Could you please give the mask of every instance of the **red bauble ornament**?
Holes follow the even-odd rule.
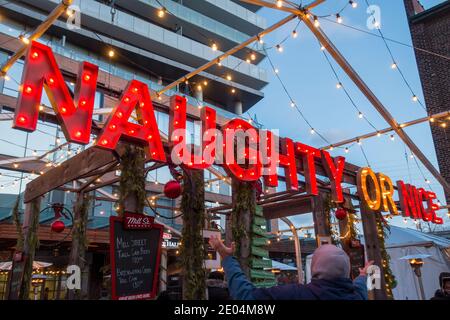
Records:
[[[60,233],[65,229],[65,223],[59,220],[55,220],[51,225],[51,229],[53,232]]]
[[[170,180],[172,181],[167,182],[164,187],[164,192],[165,196],[171,199],[174,199],[180,196],[181,194],[181,185],[178,181],[174,180]]]
[[[335,213],[335,215],[338,220],[342,220],[346,218],[347,214],[346,210],[342,208],[338,208]]]

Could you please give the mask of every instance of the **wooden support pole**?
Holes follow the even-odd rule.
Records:
[[[180,252],[181,265],[183,280],[183,299],[190,300],[202,300],[206,298],[206,272],[204,268],[205,251],[203,246],[205,246],[202,231],[204,228],[205,215],[204,196],[204,174],[203,170],[185,170],[183,175],[184,183],[181,205],[183,214],[182,241]]]
[[[311,16],[307,15],[305,8],[286,7],[288,6],[277,7],[275,3],[261,0],[240,0],[247,3],[280,10],[296,14],[305,24],[330,54],[359,89],[371,103],[378,112],[408,147],[417,157],[427,169],[443,187],[446,193],[450,194],[450,184],[443,178],[439,172],[406,133],[393,117],[388,110],[371,90],[336,47],[319,26],[315,26]],[[317,5],[322,1],[315,1]]]
[[[312,197],[312,211],[313,215],[314,227],[315,232],[317,241],[322,237],[331,237],[331,231],[328,216],[331,212],[327,212],[327,207],[325,203],[327,201],[326,197],[327,197],[326,193],[319,193],[319,195]],[[320,245],[319,241],[317,245]]]
[[[254,36],[239,44],[210,61],[184,76],[173,82],[156,93],[159,98],[162,94],[175,87],[179,84],[185,81],[190,79],[196,75],[223,60],[229,56],[237,52],[266,35],[277,29],[292,20],[296,18],[296,15],[290,15]]]
[[[23,56],[26,51],[28,47],[29,42],[39,39],[62,14],[66,11],[68,7],[72,4],[73,0],[64,0],[59,4],[52,10],[48,16],[35,30],[28,38],[28,42],[23,44],[18,51],[5,62],[0,69],[0,75],[2,76],[6,75],[8,71],[15,62]]]
[[[31,282],[35,252],[38,240],[37,237],[37,233],[39,224],[40,200],[42,199],[38,198],[33,201],[25,204],[24,220],[22,225],[24,238],[23,250],[14,254],[8,293],[8,300],[26,300],[28,299]],[[20,255],[21,259],[17,259]]]
[[[236,246],[236,255],[241,265],[242,269],[249,279],[250,277],[251,242],[252,230],[252,223],[256,208],[256,193],[252,185],[247,182],[242,182],[236,179],[233,179],[232,184],[232,193],[233,209],[231,215],[232,238]]]
[[[87,240],[86,236],[88,219],[89,207],[89,199],[87,194],[81,192],[77,194],[77,199],[74,208],[74,220],[72,228],[72,240],[71,249],[69,257],[69,265],[75,265],[79,267],[81,272],[81,290],[68,290],[67,292],[66,299],[71,300],[77,300],[86,299],[87,295],[85,296],[88,286],[88,277],[89,269],[86,262]]]

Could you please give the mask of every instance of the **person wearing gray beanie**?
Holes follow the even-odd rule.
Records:
[[[366,273],[368,268],[374,263],[371,261],[367,262],[364,268],[360,268],[360,275],[352,281],[350,277],[351,266],[349,257],[343,250],[333,245],[323,245],[316,249],[313,255],[311,265],[311,271],[312,277],[311,282],[305,285],[299,284],[292,284],[267,288],[256,288],[247,278],[243,272],[237,260],[233,255],[234,249],[234,244],[230,247],[226,247],[220,238],[212,236],[209,242],[212,248],[216,250],[222,257],[222,265],[227,279],[229,292],[232,298],[236,300],[367,300],[368,298]]]

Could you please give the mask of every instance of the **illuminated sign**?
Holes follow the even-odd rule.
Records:
[[[329,153],[287,138],[280,138],[266,130],[257,130],[248,122],[242,119],[231,119],[218,131],[215,110],[206,106],[201,109],[202,130],[201,149],[187,144],[186,125],[187,121],[186,106],[186,98],[174,95],[170,100],[169,133],[170,161],[190,169],[206,169],[213,164],[223,166],[228,174],[242,181],[256,181],[262,177],[267,187],[278,187],[277,167],[284,168],[287,190],[298,191],[299,187],[297,173],[300,168],[305,178],[306,192],[312,195],[318,195],[315,161],[320,161],[330,181],[332,199],[336,202],[343,202],[342,183],[345,164],[345,157],[331,157]],[[87,62],[80,64],[77,81],[73,99],[57,65],[51,48],[36,42],[32,42],[26,54],[18,101],[12,127],[30,132],[36,130],[42,91],[45,90],[67,141],[80,144],[88,144],[91,131],[95,94],[97,83],[98,67]],[[113,110],[108,117],[96,141],[98,147],[114,150],[120,140],[141,145],[146,149],[147,160],[163,162],[167,161],[149,90],[146,84],[137,80],[130,80]],[[389,177],[380,173],[376,174],[369,168],[362,168],[358,174],[358,190],[361,200],[370,209],[375,211],[379,210],[397,215],[398,210],[393,198],[394,187]],[[401,210],[405,216],[422,219],[436,223],[442,223],[442,219],[436,216],[437,205],[432,202],[436,194],[404,184],[398,181]]]

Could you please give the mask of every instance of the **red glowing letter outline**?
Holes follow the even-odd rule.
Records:
[[[119,104],[114,109],[106,122],[102,132],[98,138],[97,145],[104,148],[111,149],[115,149],[119,140],[122,136],[129,141],[140,144],[146,148],[147,158],[154,161],[165,162],[166,159],[161,139],[155,117],[153,107],[148,88],[146,84],[136,80],[131,80],[121,96]],[[137,123],[128,122],[131,117],[133,110],[136,110]]]
[[[333,159],[327,151],[322,151],[322,163],[325,170],[330,180],[331,184],[332,197],[333,201],[338,202],[342,202],[344,201],[343,197],[342,186],[341,186],[345,164],[345,158],[340,156]]]
[[[272,132],[266,131],[267,139],[266,137],[267,145],[267,154],[270,159],[266,169],[269,171],[269,174],[264,176],[264,181],[266,186],[271,187],[278,187],[278,177],[276,169],[277,165],[272,163],[278,159],[278,165],[283,167],[284,169],[286,181],[286,190],[290,190],[297,191],[298,189],[297,168],[295,155],[294,144],[292,140],[288,138],[280,139],[281,141],[280,146],[281,150],[281,154],[276,151],[278,150],[273,150],[274,146],[272,142],[273,138]]]
[[[303,162],[304,175],[306,183],[306,190],[308,194],[314,195],[318,195],[317,181],[316,176],[315,163],[314,158],[321,158],[321,152],[317,149],[307,145],[296,142],[296,149],[297,153],[301,154]]]
[[[31,132],[35,130],[39,115],[39,107],[41,100],[43,88],[45,88],[48,97],[55,112],[63,131],[67,141],[81,144],[85,144],[89,143],[98,71],[98,67],[88,62],[84,62],[79,65],[79,71],[73,100],[62,75],[58,67],[51,48],[40,43],[32,41],[26,55],[22,77],[22,84],[15,113],[13,124],[14,128]]]
[[[214,109],[207,107],[203,107],[201,110],[202,128],[202,150],[201,155],[187,151],[193,146],[188,146],[186,142],[186,99],[180,96],[172,96],[170,102],[169,127],[169,138],[174,149],[172,150],[172,154],[179,158],[177,159],[172,159],[172,161],[176,160],[180,163],[191,169],[205,169],[211,166],[214,162],[215,148],[215,135],[211,134],[211,132],[215,133],[214,129],[216,128],[216,113]],[[210,152],[206,152],[208,148]]]

